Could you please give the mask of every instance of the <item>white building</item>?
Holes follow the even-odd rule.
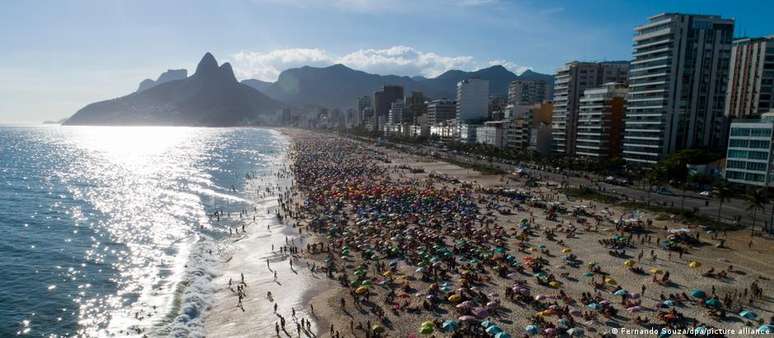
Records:
[[[772,143],[774,135],[774,111],[762,115],[761,119],[751,120],[736,120],[731,123],[727,151],[727,156],[725,172],[725,177],[729,182],[768,187],[774,186],[774,168],[772,152]]]
[[[719,149],[724,146],[727,123],[724,118],[724,103],[734,27],[734,21],[717,16],[664,13],[649,18],[649,22],[635,28],[633,60],[630,68],[623,155],[628,163],[653,164],[667,155],[686,148],[700,148]]]
[[[582,62],[574,61],[566,64],[556,72],[554,90],[554,110],[552,118],[553,151],[559,153],[574,154],[576,138],[576,126],[580,104],[579,100],[585,89],[598,87],[605,83],[627,83],[629,63],[625,61],[596,62]]]
[[[726,116],[739,117],[762,114],[774,109],[774,35],[766,37],[758,38],[747,38],[735,40],[731,51],[730,72],[726,89],[725,112]]]
[[[459,124],[470,123],[477,123],[486,120],[489,115],[489,81],[480,79],[473,78],[457,82],[456,118]]]
[[[619,157],[620,153],[623,134],[623,119],[627,89],[625,85],[614,83],[610,83],[598,88],[585,89],[583,96],[580,100],[579,113],[575,155],[602,159]]]
[[[504,144],[506,127],[509,121],[503,120],[498,121],[489,121],[485,122],[484,126],[477,127],[476,132],[476,141],[479,143],[492,145],[496,147],[500,148],[504,147],[505,143]]]

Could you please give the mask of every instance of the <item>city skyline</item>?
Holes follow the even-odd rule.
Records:
[[[0,122],[35,122],[66,117],[90,102],[121,96],[134,90],[142,79],[154,78],[167,69],[185,68],[191,71],[198,55],[209,50],[232,63],[239,80],[253,78],[272,81],[283,70],[304,65],[319,66],[342,63],[352,68],[378,74],[435,76],[449,69],[473,70],[500,63],[518,74],[527,69],[553,74],[564,62],[573,61],[630,60],[632,29],[647,17],[663,12],[679,11],[733,17],[736,21],[735,36],[757,36],[771,34],[774,29],[756,10],[764,2],[748,1],[734,6],[718,1],[651,2],[645,3],[594,2],[465,0],[395,2],[360,0],[341,0],[336,2],[255,0],[216,4],[167,2],[163,3],[109,1],[92,4],[81,2],[43,4],[14,2],[5,5],[2,16],[5,34],[0,38],[6,50],[1,57],[0,73],[6,81],[0,86]],[[475,21],[475,25],[455,24]]]

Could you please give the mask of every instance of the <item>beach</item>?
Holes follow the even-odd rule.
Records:
[[[268,201],[266,216],[246,225],[246,230],[222,256],[225,272],[213,281],[216,295],[204,321],[209,336],[250,337],[279,336],[342,337],[506,337],[529,335],[558,336],[638,336],[638,329],[707,332],[718,329],[763,333],[774,317],[774,304],[771,297],[774,249],[769,238],[751,237],[749,231],[711,232],[696,224],[684,224],[676,217],[568,197],[557,182],[544,181],[539,173],[488,175],[437,160],[403,153],[382,146],[309,131],[283,130],[290,142],[287,168],[278,169],[277,176],[288,180],[273,187],[277,200]],[[283,331],[277,328],[283,318],[286,323]],[[240,308],[237,295],[244,292]]]

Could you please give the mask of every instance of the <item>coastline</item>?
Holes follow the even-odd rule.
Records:
[[[279,282],[284,284],[283,277],[293,273],[283,257],[273,256],[265,249],[268,243],[297,238],[297,244],[303,249],[306,243],[315,243],[326,240],[315,233],[309,232],[303,217],[282,223],[272,216],[262,221],[271,224],[271,232],[266,232],[264,223],[250,224],[246,238],[235,243],[234,259],[228,260],[222,276],[213,281],[216,285],[216,300],[207,315],[207,332],[211,335],[241,337],[275,335],[273,326],[278,317],[272,313],[271,304],[265,297],[266,290],[271,290],[276,298],[281,315],[290,318],[290,307],[294,308],[298,317],[313,319],[312,329],[303,333],[310,337],[328,337],[331,324],[343,337],[365,336],[365,330],[349,328],[380,321],[363,307],[353,312],[350,289],[320,273],[312,274],[309,269],[299,268],[292,281],[282,285],[275,284],[264,260],[269,256],[279,273]],[[650,277],[630,273],[619,258],[608,255],[606,249],[595,244],[617,234],[614,224],[604,222],[600,226],[579,230],[576,237],[562,237],[562,242],[544,241],[539,234],[535,239],[543,247],[556,274],[563,274],[562,291],[575,300],[591,288],[590,281],[581,275],[586,269],[574,270],[564,265],[558,252],[571,247],[576,256],[603,267],[609,275],[614,276],[617,284],[629,290],[640,290],[640,286],[647,286],[648,291],[642,295],[644,315],[654,315],[659,309],[650,306],[658,300],[657,293],[687,292],[693,288],[731,293],[755,280],[767,291],[774,286],[769,278],[774,268],[767,260],[774,252],[768,240],[756,239],[757,245],[747,249],[748,238],[744,232],[732,232],[725,238],[727,250],[714,248],[718,241],[704,237],[705,245],[693,248],[687,258],[665,257],[667,252],[659,251],[652,263],[648,257],[640,265],[646,269],[664,269],[671,272],[676,289],[661,287],[651,282]],[[428,180],[430,172],[456,179],[461,183],[435,182],[438,187],[468,186],[482,195],[481,188],[500,186],[509,181],[502,175],[487,175],[449,163],[378,147],[392,161],[384,167],[395,169],[389,176],[397,180],[407,177],[421,181]],[[607,216],[606,220],[616,220],[631,212],[620,207],[586,200],[570,199],[554,189],[551,182],[530,190],[545,201],[554,201],[570,207],[582,207]],[[422,322],[458,316],[452,312],[446,315],[431,312],[418,315],[405,314],[395,317],[391,313],[386,323],[388,336],[417,335]],[[530,208],[527,214],[522,210],[513,215],[499,215],[495,217],[497,224],[513,227],[521,217],[534,218],[535,231],[544,231],[573,223],[575,219],[566,215],[552,221]],[[536,311],[531,307],[506,303],[507,317],[496,316],[491,319],[509,333],[520,333]],[[668,235],[667,229],[684,227],[695,233],[703,231],[697,226],[664,220],[654,213],[640,212],[638,217],[654,221],[646,230],[653,236],[664,238]],[[244,313],[235,307],[236,297],[223,285],[243,270],[249,287]],[[578,322],[587,331],[601,334],[614,327],[638,327],[629,319],[606,320],[602,318]],[[703,278],[702,271],[711,266],[719,270],[734,264],[733,279],[718,284],[715,279]],[[495,295],[509,287],[514,278],[503,279],[491,275],[481,287]],[[401,265],[398,273],[406,276],[416,290],[426,290],[431,284],[415,278],[412,267]],[[532,284],[531,274],[521,274],[516,279],[527,279],[534,292],[549,297],[558,297],[556,288]],[[332,137],[307,131],[281,130],[291,143],[310,137]],[[687,316],[705,322],[711,321],[701,306],[687,306],[679,309]],[[770,301],[759,302],[753,307],[764,319],[774,314],[774,304]],[[322,267],[322,259],[303,253],[298,256],[297,266],[311,261]],[[343,272],[349,274],[362,260],[356,259],[347,263]],[[689,260],[700,260],[704,266],[701,270],[687,267]],[[643,240],[642,251],[659,250],[658,246]],[[454,336],[437,329],[432,335],[438,337]],[[742,321],[728,326],[739,329],[749,324]],[[338,299],[347,299],[348,306],[343,312]],[[300,194],[291,202],[297,205],[303,201]],[[311,315],[308,304],[314,305],[315,313]],[[295,222],[301,223],[298,229],[289,224]],[[299,228],[303,230],[303,236],[297,236]],[[385,299],[379,294],[377,304]],[[290,335],[295,337],[295,330],[289,330]],[[518,253],[530,255],[532,250]],[[401,171],[398,167],[412,168]],[[382,278],[372,277],[375,282]]]

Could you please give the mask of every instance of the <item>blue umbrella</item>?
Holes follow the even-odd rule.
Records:
[[[485,320],[480,323],[481,326],[487,328],[493,325],[495,324],[493,323],[492,322],[488,320]]]
[[[774,325],[770,325],[764,324],[765,325],[761,325],[758,329],[758,332],[764,334],[770,334],[774,333]]]
[[[511,338],[511,335],[503,331],[504,332],[500,332],[496,334],[495,334],[494,338]]]
[[[459,327],[459,322],[455,320],[447,320],[442,323],[442,326],[441,326],[444,331],[449,332],[457,330]]]
[[[703,326],[699,326],[694,329],[695,334],[700,335],[706,335],[708,329]]]
[[[757,314],[753,312],[748,310],[744,310],[739,313],[739,316],[749,320],[754,320],[756,317],[757,319]]]
[[[527,325],[524,329],[528,334],[533,335],[537,334],[539,332],[539,328],[537,326],[533,325]]]
[[[671,300],[666,300],[662,303],[666,306],[670,307],[674,306],[674,302]]]
[[[692,297],[699,298],[704,298],[706,297],[706,293],[704,291],[697,289],[693,289],[690,294]]]
[[[498,334],[496,333],[502,332],[502,330],[499,326],[495,325],[492,325],[486,329],[486,332],[491,335]]]
[[[598,304],[596,303],[591,303],[587,305],[587,307],[593,310],[598,310],[602,307]]]
[[[580,337],[584,335],[586,333],[580,328],[572,328],[568,330],[567,329],[567,333],[571,335],[571,336]]]
[[[615,292],[614,291],[614,295],[619,296],[623,296],[627,294],[627,291],[623,289],[620,289]]]
[[[705,305],[713,307],[717,307],[721,305],[720,301],[718,299],[714,298],[710,299],[709,298],[706,302],[705,300]]]

